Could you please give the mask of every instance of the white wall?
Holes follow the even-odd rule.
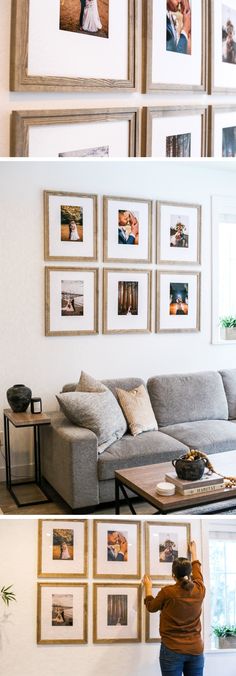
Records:
[[[13,383],[22,382],[30,386],[34,396],[42,396],[45,411],[56,409],[55,395],[65,382],[77,381],[82,369],[99,378],[122,376],[139,376],[145,379],[154,374],[235,367],[236,345],[211,345],[211,194],[231,195],[235,194],[235,173],[221,168],[221,164],[210,160],[204,165],[200,162],[186,163],[150,160],[102,163],[96,161],[74,162],[3,160],[0,164],[0,202],[1,208],[0,241],[0,272],[1,322],[0,340],[1,372],[0,413],[7,404],[5,392]],[[202,249],[202,331],[196,334],[104,335],[73,337],[44,337],[44,285],[43,220],[43,189],[98,193],[99,197],[99,267],[102,268],[102,194],[200,203],[203,207]],[[154,222],[153,233],[154,240],[153,255],[155,261],[155,226]],[[23,446],[18,433],[17,449]],[[18,465],[24,461],[20,454],[17,458]]]
[[[115,645],[93,645],[92,640],[92,520],[89,520],[89,626],[88,645],[83,646],[36,645],[36,597],[37,567],[37,521],[33,519],[11,519],[5,518],[0,520],[1,562],[0,585],[13,584],[17,599],[17,604],[12,606],[11,624],[5,626],[5,632],[0,649],[1,673],[5,676],[52,676],[94,676],[102,676],[107,670],[114,676],[125,674],[132,676],[161,676],[158,662],[159,646],[155,644],[144,644],[144,622],[142,629],[143,642],[139,644]],[[207,653],[205,676],[221,676],[223,670],[229,676],[235,676],[235,654],[225,653]],[[191,523],[191,535],[196,540],[199,555],[201,558],[200,519],[193,517],[187,520]],[[143,522],[142,570],[143,574],[145,569],[144,556],[144,524]],[[0,605],[0,616],[2,610]]]
[[[111,107],[120,107],[135,106],[140,107],[152,105],[179,104],[183,105],[187,103],[191,105],[218,103],[229,103],[229,97],[218,95],[211,96],[188,93],[181,95],[182,93],[145,95],[141,94],[141,63],[139,68],[138,87],[137,93],[121,94],[108,92],[99,94],[93,93],[67,93],[14,93],[9,92],[10,35],[10,16],[11,0],[0,0],[0,13],[1,17],[0,26],[0,156],[9,156],[9,133],[10,114],[12,110],[57,109]],[[139,19],[139,37],[138,52],[141,60],[142,47],[141,42],[141,22]],[[230,94],[230,103],[235,103],[236,96]],[[141,16],[142,0],[138,0],[139,11]]]

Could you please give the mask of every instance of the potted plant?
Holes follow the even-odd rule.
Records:
[[[236,340],[236,316],[227,316],[220,318],[221,336],[224,340]]]
[[[222,626],[214,626],[213,628],[213,632],[216,637],[217,635],[219,647],[221,649],[236,649],[236,626],[226,625]]]

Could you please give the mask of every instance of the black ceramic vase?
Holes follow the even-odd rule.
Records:
[[[25,412],[27,409],[31,400],[32,392],[28,387],[22,384],[16,384],[7,390],[7,394],[6,392],[8,402],[13,412]]]
[[[198,458],[191,461],[187,459],[183,456],[176,460],[173,460],[172,463],[176,471],[178,478],[182,480],[192,481],[199,480],[203,476],[206,465],[206,458]]]

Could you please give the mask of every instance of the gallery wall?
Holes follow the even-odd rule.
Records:
[[[102,108],[136,106],[140,108],[144,106],[165,105],[197,105],[226,103],[226,105],[236,103],[236,95],[230,95],[230,98],[222,95],[212,96],[193,94],[164,93],[160,94],[141,94],[141,63],[139,68],[138,85],[137,92],[132,94],[116,93],[69,93],[13,93],[9,92],[10,35],[10,24],[11,0],[0,0],[1,12],[0,37],[0,156],[9,156],[10,115],[12,110],[26,110],[86,108]],[[139,61],[141,61],[142,46],[141,35],[142,29],[141,22],[139,19],[138,28],[138,45]],[[141,15],[142,0],[138,0],[139,16]]]
[[[54,673],[60,676],[78,676],[91,676],[95,673],[102,676],[108,668],[112,676],[118,676],[122,673],[132,676],[160,676],[158,661],[159,644],[145,644],[144,639],[144,624],[142,630],[143,642],[139,644],[97,645],[92,644],[92,619],[93,614],[91,589],[92,583],[92,521],[89,519],[89,571],[88,575],[89,591],[89,625],[88,644],[80,646],[36,645],[36,594],[37,572],[37,521],[31,518],[21,519],[20,526],[21,535],[19,538],[19,519],[5,518],[0,520],[1,560],[0,584],[13,584],[18,603],[12,605],[8,624],[0,624],[0,656],[2,673],[6,676],[39,676],[43,673],[47,674]],[[206,654],[206,676],[220,676],[223,669],[230,676],[234,676],[235,664],[234,655],[229,651],[220,651]],[[187,520],[191,525],[191,535],[196,540],[199,557],[201,557],[201,525],[199,519],[193,517]],[[143,545],[142,552],[142,575],[145,569]],[[206,576],[208,571],[203,571]]]

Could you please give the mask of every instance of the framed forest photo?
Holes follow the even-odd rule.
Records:
[[[103,292],[103,333],[149,333],[151,330],[151,271],[115,269],[116,270],[104,269]]]
[[[62,520],[54,520],[47,519],[38,521],[38,577],[60,578],[71,577],[87,577],[87,543],[88,539],[87,530],[87,520],[78,520],[74,519]]]
[[[113,0],[54,0],[12,0],[11,72],[11,91],[76,91],[105,91],[109,90],[134,91],[136,86],[136,70],[137,0],[122,0],[122,3]]]
[[[116,262],[135,262],[150,263],[152,251],[152,202],[148,200],[109,196],[104,198],[104,260],[107,262],[111,261]]]
[[[98,331],[98,310],[97,305],[98,283],[98,272],[96,269],[60,268],[51,268],[47,267],[45,271],[45,336],[77,335],[96,334]]]
[[[210,21],[211,31],[209,31],[210,45],[209,74],[210,84],[210,92],[215,92],[236,93],[236,0],[210,0],[209,6],[210,10]]]
[[[162,158],[197,158],[204,157],[206,153],[206,112],[207,108],[204,106],[178,106],[176,107],[167,106],[163,107],[152,107],[144,109],[143,126],[143,141],[142,156]]]
[[[94,528],[94,577],[123,578],[140,578],[141,564],[141,532],[140,523],[135,521],[114,521],[94,520],[93,524]]]
[[[163,264],[175,263],[178,264],[200,264],[201,260],[201,206],[182,203],[158,202],[157,205],[157,262]]]
[[[152,522],[146,522],[146,568],[148,573],[152,578],[165,579],[172,579],[172,564],[175,559],[179,557],[188,558],[188,549],[191,539],[191,529],[189,523],[165,522],[165,523],[154,521]]]
[[[201,273],[195,272],[185,272],[170,271],[166,272],[157,272],[157,332],[199,332],[201,327],[200,318],[200,283]]]
[[[11,156],[24,157],[91,157],[134,157],[139,155],[139,111],[135,108],[127,108],[117,109],[95,109],[36,111],[13,111],[11,121]]]
[[[236,157],[236,105],[226,106],[216,106],[210,107],[209,114],[209,157],[232,158]]]
[[[82,583],[59,583],[38,583],[37,623],[37,644],[56,644],[87,643],[87,624],[88,620],[87,613],[87,584]]]
[[[56,192],[44,191],[44,206],[45,260],[50,260],[93,261],[97,259],[97,196],[93,195],[85,195],[77,193]]]
[[[94,643],[116,643],[141,642],[141,591],[140,584],[130,584],[124,583],[118,584],[104,583],[94,583],[94,598],[93,607],[94,611],[93,638]]]
[[[206,64],[205,41],[207,12],[205,0],[194,1],[188,0],[169,2],[169,0],[145,0],[143,4],[145,13],[146,29],[146,92],[165,90],[181,90],[204,91],[206,87]]]

